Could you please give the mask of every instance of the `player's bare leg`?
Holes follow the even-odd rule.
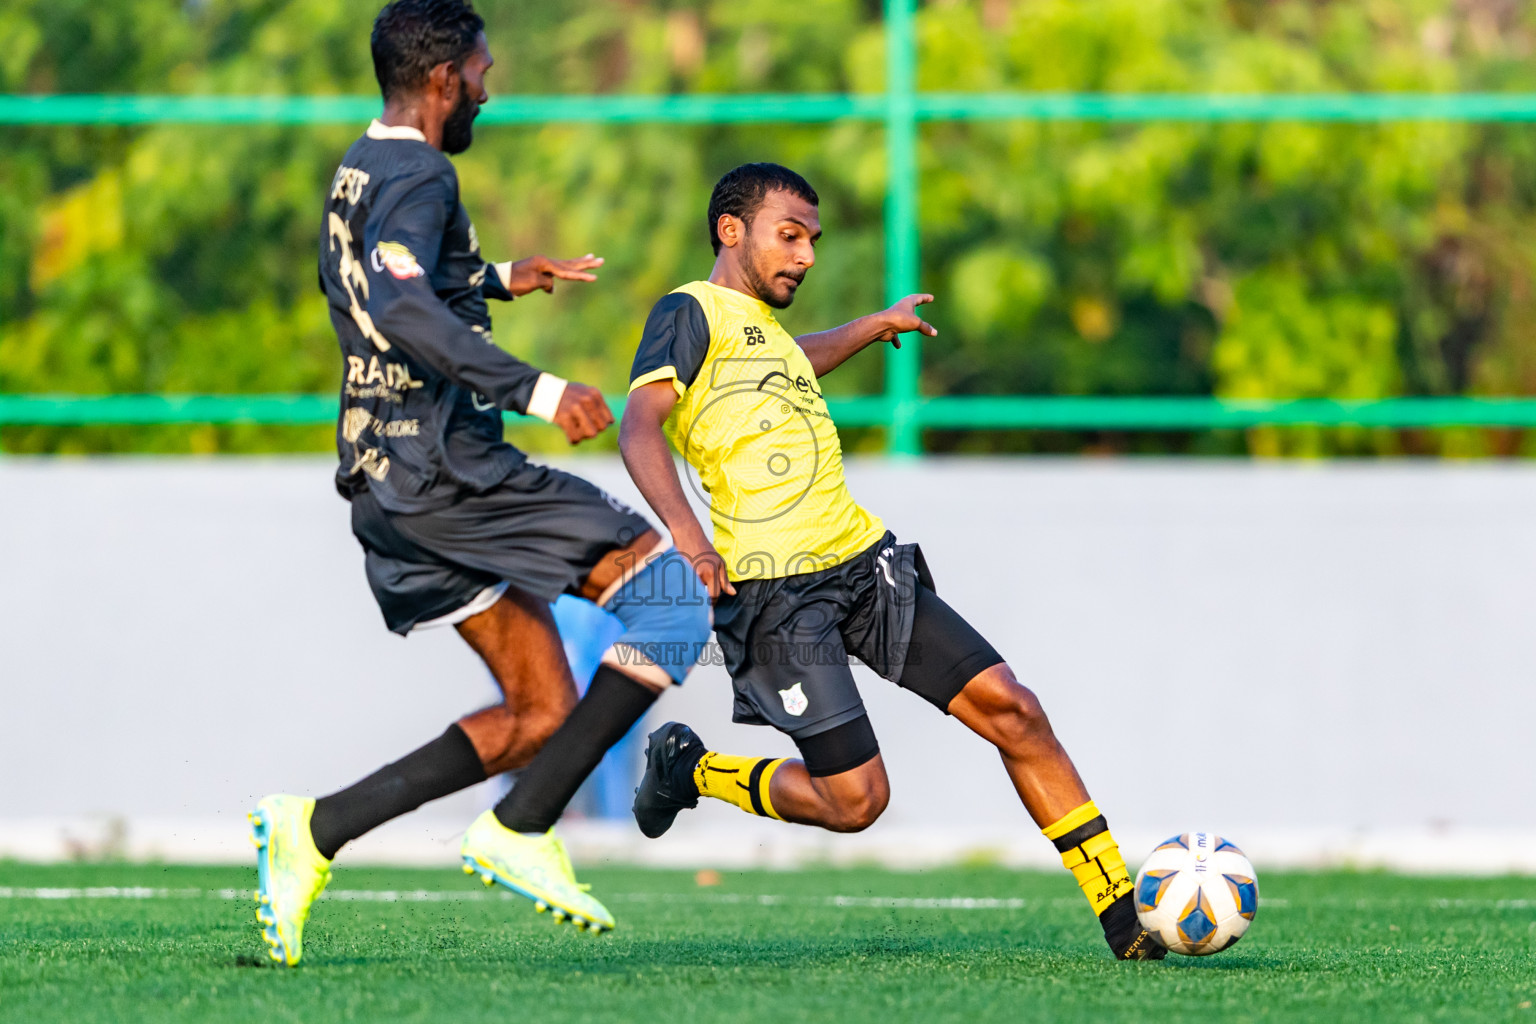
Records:
[[[486,664],[502,691],[503,702],[462,717],[458,724],[473,745],[486,776],[522,768],[566,718],[577,699],[576,687],[548,603],[511,587],[495,605],[456,626],[460,634]]]
[[[1067,753],[1056,738],[1044,711],[1034,693],[1020,684],[1007,664],[997,664],[976,675],[950,703],[948,711],[997,748],[1022,803],[1045,836],[1053,842],[1099,919],[1112,950],[1120,959],[1159,959],[1166,953],[1139,924],[1132,899],[1132,882],[1117,845]]]
[[[466,715],[435,740],[350,787],[316,801],[310,825],[317,851],[329,861],[342,846],[381,824],[429,802],[478,783],[491,775],[525,766],[563,722],[577,702],[576,689],[548,603],[511,586],[494,605],[457,625],[458,631],[484,661],[503,692],[503,703]],[[643,554],[655,548],[660,535],[648,529],[628,543],[607,553],[580,584],[581,593],[606,591]]]
[[[661,549],[659,533],[648,531],[603,559],[583,583],[580,594],[599,603],[628,627],[608,650],[585,695],[558,727],[553,746],[532,760],[515,789],[494,808],[495,817],[504,827],[526,835],[542,834],[551,828],[576,790],[611,745],[621,739],[666,688],[682,679],[698,654],[694,648],[708,637],[707,599],[694,572],[669,545]],[[691,648],[663,667],[644,652],[659,640],[673,647]],[[617,657],[622,647],[627,657]]]
[[[949,704],[948,711],[997,748],[1023,805],[1057,849],[1100,920],[1112,950],[1122,959],[1160,959],[1164,952],[1139,925],[1131,898],[1132,883],[1119,849],[1034,694],[1019,683],[1008,665],[1000,663],[985,669],[967,683]],[[673,722],[651,736],[646,777],[636,801],[637,820],[649,836],[664,832],[679,809],[696,805],[697,796],[711,796],[733,804],[750,813],[845,832],[858,831],[874,823],[889,801],[889,784],[880,755],[853,769],[833,775],[812,776],[801,760],[738,757],[707,751],[688,727]]]
[[[634,805],[637,823],[645,835],[654,838],[668,831],[679,810],[695,807],[701,795],[725,801],[750,814],[843,832],[859,832],[875,822],[889,803],[890,788],[883,761],[877,751],[853,769],[813,776],[803,760],[730,755],[707,749],[700,738],[686,725],[670,722],[650,735],[647,750],[647,765]]]
[[[577,701],[577,693],[549,605],[511,587],[503,598],[490,608],[458,625],[458,631],[486,664],[503,692],[503,703],[461,718],[458,723],[475,747],[487,776],[524,767],[566,718]],[[582,582],[577,593],[586,600],[595,600],[657,546],[660,538],[655,530],[647,530],[632,542],[605,555]]]
[[[956,718],[997,747],[1006,769],[1028,813],[1042,829],[1062,819],[1090,799],[1074,765],[1052,731],[1046,715],[1032,692],[1020,684],[1004,663],[983,671],[962,690],[948,709]],[[781,819],[842,832],[858,831],[874,823],[889,802],[889,784],[882,758],[878,757],[850,771],[827,777],[812,777],[800,760],[787,760],[773,773],[769,793],[773,808]]]
[[[623,623],[626,630],[607,650],[582,699],[528,764],[511,792],[470,826],[461,849],[465,872],[478,873],[487,884],[500,884],[533,900],[538,909],[596,931],[614,928],[613,915],[576,884],[563,850],[551,830],[576,790],[608,749],[626,734],[668,686],[683,681],[709,631],[708,601],[691,566],[673,549],[657,550],[658,535],[649,533],[597,567],[584,590]],[[515,752],[523,750],[520,739],[514,741]]]
[[[524,765],[562,722],[576,700],[575,688],[552,615],[544,602],[510,586],[497,602],[459,625],[459,632],[483,658],[503,691],[503,703],[466,716],[432,741],[352,785],[315,801],[310,828],[317,851],[330,861],[345,843],[402,814],[483,781],[491,774]]]
[[[974,732],[997,747],[1005,767],[1024,806],[1037,825],[1045,829],[1091,799],[1073,763],[1057,739],[1035,694],[1019,683],[1007,664],[998,664],[978,674],[956,696],[947,710]]]
[[[985,670],[963,688],[948,709],[959,720],[997,747],[1010,777],[1028,813],[1044,829],[1090,801],[1076,769],[1052,731],[1048,720],[1036,697],[1018,682],[1005,663]],[[776,818],[840,832],[858,832],[876,821],[889,802],[889,781],[880,755],[850,771],[820,777],[811,775],[802,760],[769,761],[764,770],[773,772],[759,782]],[[721,781],[744,791],[756,759],[741,759],[706,752],[698,770],[705,777],[701,796],[729,791]],[[750,794],[741,797],[750,807]]]
[[[792,822],[817,826],[836,832],[857,832],[867,828],[877,820],[889,803],[890,789],[882,758],[877,754],[872,760],[852,770],[829,776],[812,776],[800,760],[787,760],[771,775],[768,797],[776,817]]]
[[[310,908],[330,879],[330,865],[341,846],[384,822],[484,780],[491,773],[525,764],[561,723],[575,701],[575,688],[551,614],[546,603],[511,587],[493,606],[460,624],[460,632],[489,665],[503,690],[503,703],[462,719],[430,742],[345,789],[317,800],[281,794],[263,798],[251,816],[253,839],[258,847],[258,918],[273,959],[293,967],[302,958],[302,935]]]

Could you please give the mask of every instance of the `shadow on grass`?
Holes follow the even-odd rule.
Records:
[[[938,967],[964,962],[979,970],[1034,973],[1056,971],[1065,963],[1108,970],[1127,969],[1096,950],[1064,951],[1061,947],[1039,942],[1002,941],[945,936],[863,936],[842,938],[676,938],[623,940],[543,941],[521,939],[499,944],[480,942],[442,947],[425,956],[422,951],[328,955],[318,950],[306,957],[306,966],[315,970],[393,965],[451,971],[500,971],[513,962],[523,974],[566,975],[578,970],[589,975],[625,975],[648,969],[765,970],[809,970],[818,968],[907,969],[922,964]],[[1155,965],[1133,965],[1153,969]]]
[[[220,966],[242,968],[266,968],[275,966],[269,958],[259,957],[246,954],[239,954],[230,962],[221,964]]]
[[[549,978],[580,972],[593,977],[630,975],[647,970],[813,970],[817,969],[906,970],[922,966],[947,968],[963,962],[975,977],[1050,975],[1068,969],[1111,976],[1151,976],[1170,972],[1231,973],[1310,973],[1323,967],[1301,959],[1257,951],[1205,957],[1170,956],[1161,962],[1124,964],[1092,945],[1066,949],[1050,940],[948,935],[775,938],[593,938],[558,934],[542,938],[446,940],[406,950],[351,951],[328,954],[322,947],[309,951],[300,970],[312,972],[384,967],[402,968],[405,973],[494,974],[514,963],[521,973]],[[230,959],[215,957],[215,966],[223,968],[271,968],[281,974],[287,971],[264,957],[241,953]]]

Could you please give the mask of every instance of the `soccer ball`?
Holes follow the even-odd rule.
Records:
[[[1254,869],[1244,853],[1233,843],[1214,833],[1192,832],[1170,838],[1153,849],[1135,878],[1134,897],[1138,917],[1143,927],[1170,951],[1188,955],[1208,955],[1230,947],[1244,935],[1257,912],[1259,892]]]

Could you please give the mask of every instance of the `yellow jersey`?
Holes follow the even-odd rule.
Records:
[[[882,539],[885,524],[854,501],[846,486],[839,438],[808,357],[775,319],[769,305],[744,293],[698,280],[678,288],[658,302],[648,318],[632,370],[630,389],[668,379],[680,397],[663,430],[689,466],[687,486],[710,508],[715,543],[733,580],[773,578],[817,571],[846,561]]]

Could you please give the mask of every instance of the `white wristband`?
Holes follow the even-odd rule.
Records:
[[[526,408],[526,414],[549,422],[553,421],[568,382],[548,372],[541,372]]]
[[[505,261],[494,264],[494,268],[504,289],[510,291],[510,279],[512,261]]]

